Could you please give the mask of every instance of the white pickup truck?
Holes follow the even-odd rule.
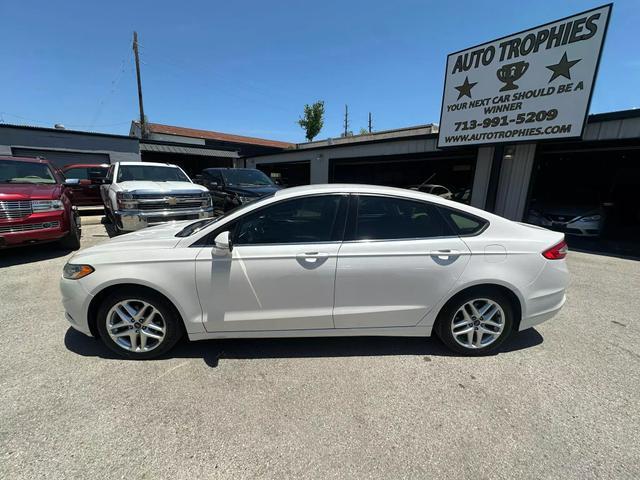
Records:
[[[206,218],[213,216],[212,200],[209,192],[205,187],[193,183],[183,170],[175,165],[163,163],[139,162],[118,162],[110,166],[104,183],[101,187],[101,195],[105,209],[105,223],[110,224],[114,234],[134,231],[152,225],[170,221]]]

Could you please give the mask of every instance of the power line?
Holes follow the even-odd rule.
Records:
[[[155,55],[145,48],[143,44],[139,43],[139,46],[145,55],[144,60],[140,61],[146,65],[152,65],[158,63],[162,63],[173,67],[183,74],[186,67],[204,73],[196,78],[216,78],[222,80],[233,79],[232,86],[236,92],[249,93],[264,99],[272,100],[275,94],[276,94],[287,100],[292,101],[292,97],[287,95],[282,92],[265,91],[258,88],[252,82],[248,82],[241,77],[237,75],[232,76],[212,73],[202,68],[202,63],[189,61],[184,58],[177,59],[167,56],[164,52],[161,57]],[[262,100],[259,100],[263,105],[288,111],[281,106]],[[256,101],[245,96],[243,97],[236,95],[236,98],[253,101]],[[192,79],[197,76],[191,75],[188,77]],[[222,89],[218,84],[215,89]],[[243,84],[244,88],[237,88]],[[230,88],[225,88],[228,93]],[[153,60],[150,63],[149,59]]]
[[[121,62],[119,71],[116,76],[111,82],[109,92],[103,96],[99,102],[95,113],[92,118],[88,128],[92,128],[96,126],[95,124],[102,112],[107,102],[110,101],[113,95],[117,90],[121,80],[124,76],[131,64],[126,61],[132,57],[132,52],[128,52],[124,57]]]

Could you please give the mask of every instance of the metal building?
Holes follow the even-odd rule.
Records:
[[[7,155],[37,157],[47,158],[60,168],[65,165],[74,163],[107,164],[119,161],[140,161],[138,139],[129,136],[76,131],[59,128],[49,128],[0,124],[0,155]]]
[[[436,148],[437,126],[429,125],[301,144],[292,149],[275,154],[251,156],[245,159],[246,166],[258,168],[289,186],[307,183],[346,182],[381,184],[406,188],[445,187],[453,198],[517,221],[527,221],[540,205],[557,204],[567,207],[577,202],[588,204],[607,218],[602,232],[582,232],[599,238],[600,243],[609,239],[617,241],[622,253],[640,243],[640,204],[634,194],[640,189],[640,109],[590,115],[582,140],[515,144],[502,147],[502,153],[495,156],[495,147],[489,146],[442,150]]]

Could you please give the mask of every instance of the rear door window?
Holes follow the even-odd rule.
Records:
[[[434,205],[428,203],[393,197],[359,195],[358,199],[356,216],[350,239],[355,240],[383,240],[406,239],[417,239],[450,236],[454,235],[450,227]]]

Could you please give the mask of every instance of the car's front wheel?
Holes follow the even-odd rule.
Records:
[[[457,296],[444,307],[437,318],[436,333],[446,346],[455,352],[467,355],[483,355],[496,350],[510,335],[513,329],[514,321],[514,310],[510,301],[502,292],[488,288],[486,289],[477,289]]]
[[[97,315],[97,325],[100,336],[106,346],[116,353],[125,357],[133,359],[149,359],[157,357],[169,351],[181,337],[183,333],[182,322],[175,310],[164,298],[145,289],[128,288],[115,292],[107,297],[100,306]]]
[[[80,249],[81,245],[81,235],[80,220],[78,215],[76,212],[72,212],[69,222],[69,232],[59,242],[59,246],[64,249],[72,250],[76,250]]]

